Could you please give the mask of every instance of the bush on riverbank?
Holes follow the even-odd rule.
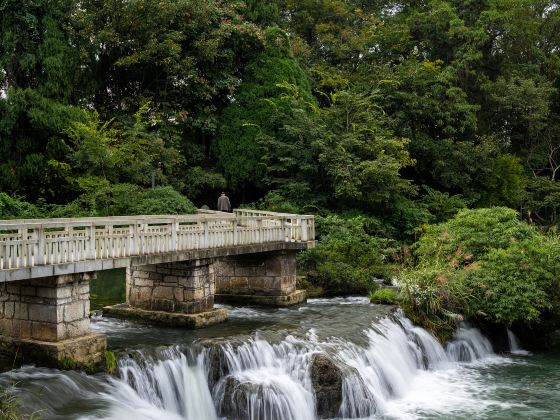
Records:
[[[370,292],[369,298],[371,303],[376,304],[391,305],[395,305],[399,304],[400,300],[399,294],[396,290],[387,288],[378,289]]]
[[[507,208],[489,208],[473,210],[462,210],[452,219],[445,223],[429,226],[413,248],[415,261],[413,266],[403,270],[399,278],[402,288],[403,306],[412,318],[442,337],[452,331],[454,324],[454,314],[461,314],[478,321],[511,325],[515,323],[528,326],[537,324],[553,312],[557,312],[560,295],[558,289],[560,278],[560,240],[553,236],[546,236],[518,219],[517,212]]]
[[[390,257],[395,251],[395,242],[389,239],[379,237],[368,233],[368,224],[372,221],[362,216],[347,218],[334,215],[324,217],[316,216],[318,246],[303,253],[299,257],[300,266],[314,285],[322,287],[326,294],[336,294],[367,293],[376,287],[375,278],[388,278],[391,273],[391,267],[387,264]]]

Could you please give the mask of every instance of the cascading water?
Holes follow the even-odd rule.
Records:
[[[509,348],[510,353],[520,355],[527,355],[530,353],[529,352],[521,348],[520,342],[519,341],[515,334],[508,328],[507,329],[506,328],[508,340]]]
[[[322,355],[333,363],[342,385],[327,394],[337,408],[335,418],[417,418],[409,414],[423,404],[414,399],[426,398],[426,384],[434,390],[445,388],[460,369],[476,359],[494,357],[490,344],[479,331],[465,324],[457,332],[454,339],[445,348],[427,331],[414,325],[399,311],[374,323],[363,331],[361,341],[337,337],[321,337],[313,328],[303,335],[290,334],[275,342],[259,332],[234,344],[226,339],[205,347],[196,345],[171,347],[149,355],[136,350],[132,356],[120,359],[118,376],[105,379],[84,377],[93,384],[86,386],[71,385],[82,390],[81,401],[96,401],[86,415],[65,418],[154,420],[165,419],[213,420],[219,418],[261,420],[302,420],[331,417],[321,411],[315,395],[316,389],[312,379],[317,355]],[[449,399],[469,399],[460,383],[449,394]],[[63,380],[74,383],[79,376],[67,376]],[[467,376],[472,373],[466,369],[460,373]],[[43,392],[47,395],[51,389],[46,386]],[[64,411],[59,407],[52,407],[53,411]],[[21,374],[29,381],[29,373]],[[51,388],[58,393],[61,386]],[[62,375],[55,371],[52,375],[58,377]]]
[[[482,335],[478,329],[470,327],[466,322],[462,322],[459,328],[455,334],[452,341],[447,344],[447,353],[452,361],[461,362],[471,362],[475,360],[489,356],[493,354],[492,346],[489,340]]]

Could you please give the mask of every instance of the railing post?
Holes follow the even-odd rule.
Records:
[[[27,228],[23,228],[22,227],[20,237],[21,235],[21,248],[19,265],[20,267],[31,266],[31,258],[30,260],[31,255],[28,251],[28,230]]]
[[[43,225],[40,225],[40,226],[34,229],[36,233],[37,237],[37,246],[36,265],[41,265],[45,264],[45,249],[46,245]]]
[[[263,241],[263,222],[262,218],[259,217],[257,220],[257,239],[256,243],[262,243]]]
[[[135,222],[128,225],[128,255],[132,255],[136,254],[136,233],[134,227],[136,226],[136,222]]]
[[[178,224],[176,219],[174,219],[171,224],[171,243],[170,250],[177,251],[178,251],[177,234],[177,224]]]
[[[86,236],[85,240],[86,246],[86,259],[95,259],[95,227],[93,223],[85,227],[86,232]]]
[[[237,227],[238,223],[237,220],[237,216],[233,221],[233,244],[234,246],[238,244],[238,234]]]
[[[205,218],[202,222],[203,226],[203,248],[208,248],[210,244],[209,243],[209,237],[208,222]]]
[[[305,218],[301,218],[301,242],[307,242],[308,238],[307,223],[307,219]]]

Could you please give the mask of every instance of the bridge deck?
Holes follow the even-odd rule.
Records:
[[[208,211],[192,215],[169,216],[165,215],[66,219],[31,219],[0,221],[0,282],[22,280],[26,279],[109,269],[129,266],[131,262],[148,264],[166,261],[179,261],[184,259],[205,258],[234,254],[271,251],[285,249],[302,249],[313,243],[315,233],[313,216],[266,212],[240,209],[234,210],[234,214]]]

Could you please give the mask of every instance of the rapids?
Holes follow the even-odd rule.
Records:
[[[454,338],[445,348],[427,331],[412,324],[401,312],[369,304],[366,298],[313,299],[298,308],[270,310],[250,308],[231,309],[228,323],[202,333],[153,327],[99,317],[94,320],[94,327],[108,334],[111,345],[123,348],[118,364],[118,374],[89,376],[75,372],[64,372],[27,366],[0,375],[0,385],[12,385],[26,409],[48,419],[185,420],[232,418],[259,420],[309,420],[318,418],[311,373],[314,355],[326,355],[338,367],[342,380],[339,409],[335,418],[414,419],[419,418],[482,417],[493,410],[507,410],[519,404],[494,397],[485,383],[484,372],[499,367],[525,364],[524,360],[494,354],[490,342],[476,329],[466,324],[461,325]],[[512,352],[521,351],[511,331]]]

